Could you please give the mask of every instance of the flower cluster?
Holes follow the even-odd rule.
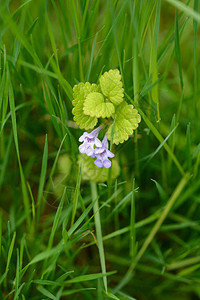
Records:
[[[79,139],[79,142],[83,142],[79,147],[79,152],[84,153],[88,156],[95,158],[96,156],[96,160],[94,162],[96,166],[102,168],[100,167],[110,168],[111,166],[111,161],[107,157],[112,158],[115,156],[112,152],[108,150],[108,142],[106,133],[102,141],[102,143],[98,138],[98,134],[102,127],[100,125],[99,127],[92,131],[91,133],[85,132],[83,134]],[[96,146],[96,148],[93,147]]]
[[[112,145],[117,145],[120,143],[124,143],[133,134],[141,120],[141,117],[132,104],[127,103],[125,97],[122,79],[121,75],[118,69],[111,70],[104,72],[99,78],[98,83],[80,82],[73,87],[73,105],[72,114],[74,115],[73,119],[79,127],[85,131],[79,139],[80,144],[79,149],[80,152],[87,155],[79,155],[78,162],[81,166],[81,170],[83,178],[97,182],[103,182],[107,180],[111,165],[111,159],[115,156],[110,150],[109,152],[108,141],[112,141]],[[116,178],[118,176],[120,168],[117,160],[113,159],[112,164],[112,178]],[[98,136],[100,131],[104,127],[106,130],[103,140],[99,140]],[[103,124],[99,128],[97,124]]]

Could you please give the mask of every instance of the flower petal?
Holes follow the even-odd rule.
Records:
[[[98,127],[88,134],[89,139],[90,138],[94,138],[97,137],[99,132],[102,127],[103,126],[100,126]]]
[[[94,150],[89,144],[88,147],[87,147],[85,152],[88,156],[92,156],[94,154]]]
[[[95,151],[96,156],[98,154],[102,154],[100,153],[104,152],[105,149],[102,147],[98,148],[96,148]]]
[[[79,146],[79,149],[80,153],[85,153],[87,145],[88,144],[84,142],[84,143]]]
[[[103,164],[101,160],[98,159],[97,158],[94,162],[96,166],[101,168],[102,166],[103,168]]]
[[[107,168],[110,168],[111,166],[111,161],[108,159],[107,159],[103,161],[103,166]]]
[[[105,149],[103,150],[105,151],[98,155],[101,157],[102,161],[106,160],[107,158],[107,154]]]
[[[113,158],[115,156],[111,151],[107,150],[106,151],[107,157]]]
[[[79,141],[79,142],[83,142],[85,138],[88,134],[87,132],[84,132],[82,136],[80,136]]]
[[[108,149],[108,144],[107,135],[106,133],[102,141],[102,145],[104,148]]]
[[[97,138],[95,138],[95,143],[94,144],[98,147],[102,147],[102,142]]]

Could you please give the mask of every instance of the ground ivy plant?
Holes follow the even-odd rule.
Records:
[[[131,105],[127,103],[124,97],[124,91],[120,73],[118,69],[114,69],[104,73],[99,79],[99,84],[92,84],[88,82],[75,85],[73,89],[73,108],[72,112],[74,115],[74,119],[81,129],[90,130],[95,129],[89,133],[85,131],[78,141],[83,143],[79,147],[79,151],[84,154],[93,159],[94,164],[99,168],[105,167],[106,168],[111,168],[111,163],[110,158],[116,156],[108,148],[108,140],[112,140],[113,144],[117,145],[126,141],[136,128],[141,120],[141,118],[136,109]],[[98,137],[100,131],[104,131],[105,135],[101,142]]]

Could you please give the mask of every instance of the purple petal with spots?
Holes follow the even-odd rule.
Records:
[[[107,135],[105,135],[103,140],[102,142],[102,146],[98,148],[94,149],[94,153],[97,159],[96,158],[95,162],[94,162],[97,167],[103,167],[110,168],[111,166],[111,162],[108,158],[108,157],[113,158],[115,156],[109,149],[108,151],[108,146]]]
[[[79,146],[79,151],[82,153],[84,153],[89,156],[95,157],[94,150],[94,145],[98,147],[102,147],[102,143],[101,142],[97,137],[99,132],[102,127],[100,125],[99,127],[92,131],[91,133],[85,132],[83,134],[79,139],[79,142],[83,142],[83,144]]]

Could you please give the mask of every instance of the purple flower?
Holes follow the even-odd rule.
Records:
[[[100,148],[96,148],[94,151],[94,153],[97,159],[94,162],[96,166],[101,168],[102,167],[110,168],[111,166],[111,162],[108,158],[108,157],[113,158],[115,156],[112,152],[108,150],[108,145],[107,136],[106,133],[102,142],[102,146]]]
[[[101,142],[97,137],[99,132],[102,127],[100,126],[94,130],[90,133],[84,132],[82,136],[79,138],[79,142],[83,142],[84,143],[79,146],[79,151],[82,153],[86,153],[88,156],[95,157],[94,152],[94,144],[97,147],[102,147],[102,143]]]

